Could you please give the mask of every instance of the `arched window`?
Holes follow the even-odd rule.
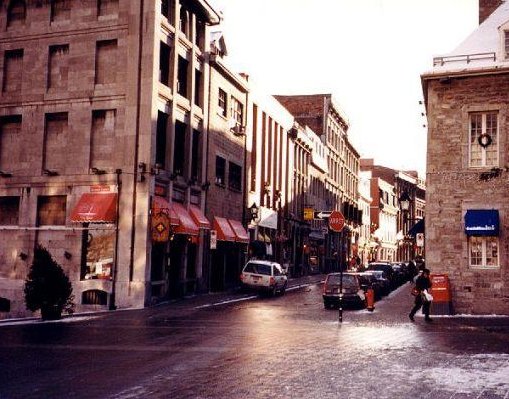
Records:
[[[9,5],[7,15],[7,27],[9,28],[18,26],[22,26],[25,24],[26,12],[26,5],[24,0],[12,0]]]

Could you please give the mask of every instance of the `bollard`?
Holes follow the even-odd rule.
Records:
[[[373,311],[375,307],[374,305],[375,299],[375,294],[373,288],[372,289],[371,287],[367,289],[365,296],[366,296],[366,300],[367,310],[369,311]]]

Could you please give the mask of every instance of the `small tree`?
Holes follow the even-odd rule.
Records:
[[[48,250],[38,244],[34,252],[33,262],[26,280],[24,289],[26,306],[31,311],[41,310],[41,316],[43,320],[60,319],[63,309],[72,314],[74,307],[71,282],[61,267],[52,257]]]

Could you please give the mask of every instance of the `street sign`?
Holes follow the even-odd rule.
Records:
[[[335,232],[341,232],[345,224],[345,219],[343,215],[340,211],[332,211],[329,217],[329,229]]]
[[[314,211],[314,215],[313,215],[315,220],[322,220],[330,217],[332,211]]]
[[[314,218],[314,213],[315,213],[313,208],[309,208],[307,207],[305,208],[304,209],[304,220],[313,220]]]

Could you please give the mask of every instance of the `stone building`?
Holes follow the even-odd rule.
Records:
[[[10,304],[10,311],[0,317],[25,315],[22,288],[36,243],[46,246],[71,278],[78,310],[105,307],[143,306],[163,297],[201,289],[204,237],[210,224],[204,216],[206,163],[205,146],[207,141],[208,55],[207,26],[219,23],[220,17],[205,1],[199,0],[100,0],[40,2],[11,0],[0,3],[0,79],[2,86],[0,97],[0,293]]]
[[[509,130],[508,113],[509,69],[509,3],[505,2],[493,11],[496,2],[480,0],[480,7],[482,23],[468,38],[449,54],[434,58],[433,69],[421,76],[429,125],[428,136],[426,217],[426,263],[433,273],[447,273],[451,282],[453,307],[457,313],[491,314],[509,314],[509,279],[508,258],[509,238],[507,234],[509,224],[508,179]]]

